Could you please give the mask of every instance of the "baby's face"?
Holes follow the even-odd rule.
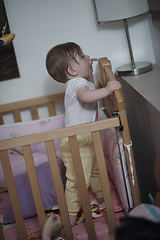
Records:
[[[87,79],[91,78],[93,70],[92,67],[92,63],[93,63],[88,55],[82,54],[81,56],[77,55],[76,58],[77,62],[78,60],[78,65],[76,62],[76,68],[78,75],[78,77],[81,77]]]

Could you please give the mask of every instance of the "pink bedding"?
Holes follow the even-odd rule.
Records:
[[[95,219],[94,218],[94,223],[97,235],[97,239],[99,240],[103,240],[106,235],[108,235],[109,231],[107,221],[106,213],[104,208],[99,206],[95,203],[96,201],[94,196],[91,192],[90,190],[88,191],[91,204],[91,207],[92,215]],[[111,191],[115,213],[117,224],[119,218],[125,216],[125,212],[124,211],[116,190],[114,185],[110,177],[109,176],[109,180]],[[36,233],[40,231],[40,229],[37,218],[36,216],[29,219],[24,220],[25,225],[28,236],[29,234],[29,239],[40,239],[40,233]],[[73,227],[73,231],[74,239],[79,240],[87,240],[88,238],[86,230],[85,222],[83,222],[83,214],[81,213],[79,218],[78,220],[83,223],[81,223]],[[18,240],[18,236],[15,224],[7,224],[5,225],[3,224],[5,239],[8,240]],[[0,221],[3,222],[3,218],[9,197],[7,192],[0,194]],[[61,237],[65,239],[64,234],[62,229],[60,236]],[[35,237],[36,236],[38,238],[33,238],[33,236]]]

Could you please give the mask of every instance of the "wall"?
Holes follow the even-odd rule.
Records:
[[[93,1],[91,0],[66,0],[68,1],[62,0],[31,0],[4,0],[11,31],[17,35],[13,41],[21,78],[0,82],[0,104],[3,104],[26,99],[45,95],[63,91],[65,86],[52,80],[50,76],[47,73],[45,67],[45,59],[47,51],[54,45],[68,41],[73,41],[77,43],[81,46],[85,53],[90,54],[91,57],[102,57],[106,56],[111,60],[114,70],[119,66],[129,62],[129,55],[123,22],[115,22],[98,27],[97,25]],[[155,63],[155,60],[150,32],[148,17],[146,16],[142,16],[128,21],[135,59],[136,61],[147,60]],[[93,68],[96,69],[96,63]]]
[[[153,44],[154,53],[156,61],[157,64],[160,65],[160,34],[160,1],[158,0],[148,0],[151,14],[150,17],[151,18],[150,23],[151,34],[152,38]]]
[[[157,28],[153,26],[153,23],[150,15],[150,28],[152,41],[153,47],[155,57],[155,61],[159,66],[160,64],[160,29],[157,29]],[[160,23],[159,24],[160,26]]]

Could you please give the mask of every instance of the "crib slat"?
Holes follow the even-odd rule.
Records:
[[[14,111],[13,109],[13,113],[15,121],[16,122],[21,122],[21,118],[19,109],[15,109]]]
[[[37,212],[37,215],[38,217],[41,230],[42,231],[44,223],[45,223],[46,219],[44,208],[40,191],[37,177],[34,163],[30,146],[24,146],[23,148],[23,152],[27,169],[30,182],[32,191],[35,204]]]
[[[65,239],[68,240],[74,240],[73,235],[71,227],[68,213],[65,198],[64,191],[61,178],[58,164],[57,159],[56,153],[53,141],[47,141],[46,144],[47,151],[51,169],[52,174],[55,188],[59,206],[60,208],[61,217],[64,229],[65,235]]]
[[[17,229],[19,237],[20,240],[26,240],[28,239],[25,228],[23,219],[17,194],[15,185],[13,176],[9,159],[7,151],[1,151],[0,154],[1,162],[5,178],[7,184],[8,190],[10,197],[10,199],[13,211],[15,217],[15,221],[17,226]]]
[[[77,138],[76,136],[73,136],[69,137],[69,142],[72,155],[72,157],[75,169],[78,185],[81,198],[82,205],[84,213],[86,224],[88,235],[88,239],[91,240],[95,240],[97,239],[94,226],[92,217],[91,212],[90,206],[87,189],[83,171],[83,167],[81,161]]]
[[[3,125],[4,123],[2,114],[0,112],[0,125]]]
[[[92,136],[95,149],[97,162],[99,170],[100,177],[104,196],[104,200],[106,208],[107,217],[110,230],[111,233],[113,233],[116,227],[116,223],[115,216],[112,199],[109,183],[108,176],[106,169],[106,168],[103,151],[101,141],[100,135],[99,131],[95,131],[97,132],[92,132]]]
[[[50,116],[55,116],[56,114],[55,106],[54,102],[49,102],[48,105],[49,112]]]
[[[38,111],[36,106],[32,106],[30,107],[31,109],[32,119],[35,120],[39,119]]]

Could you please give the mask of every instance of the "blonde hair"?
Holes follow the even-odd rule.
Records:
[[[51,48],[47,55],[46,60],[46,67],[49,74],[52,78],[59,82],[60,82],[64,83],[68,81],[67,76],[67,70],[70,65],[70,62],[73,61],[77,63],[78,64],[76,57],[77,53],[80,57],[83,53],[80,47],[80,46],[73,42],[67,42],[67,43],[56,45],[55,47]]]

